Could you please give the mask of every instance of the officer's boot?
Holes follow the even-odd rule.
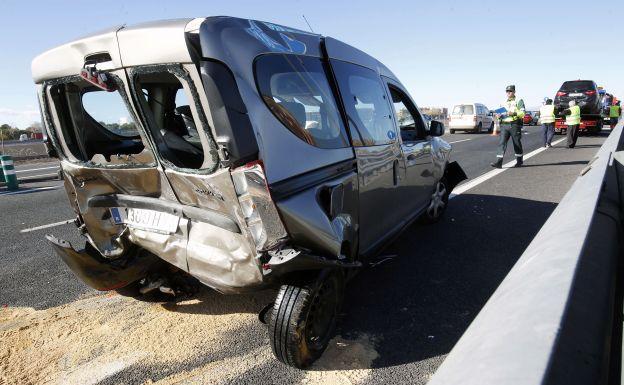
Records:
[[[523,163],[523,157],[519,156],[521,157],[516,157],[516,165],[515,163],[514,167],[521,167]]]
[[[497,168],[502,168],[503,158],[497,158],[497,160],[495,162],[491,163],[491,166]]]

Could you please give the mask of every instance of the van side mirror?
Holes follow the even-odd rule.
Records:
[[[436,120],[432,120],[430,123],[429,131],[429,135],[434,136],[441,136],[444,134],[445,130],[444,124],[441,122]]]

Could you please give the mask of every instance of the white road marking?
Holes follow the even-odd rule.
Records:
[[[61,185],[57,185],[59,186],[53,186],[34,188],[23,190],[13,191],[9,191],[1,193],[0,192],[0,196],[11,195],[17,195],[32,192],[39,191],[43,191],[57,189],[63,186]]]
[[[449,144],[458,143],[472,140],[472,138],[468,138],[470,139],[466,139],[450,142],[449,143]]]
[[[25,233],[34,231],[48,228],[62,225],[74,222],[74,220],[73,219],[69,219],[64,221],[53,223],[48,224],[26,229],[20,230],[20,233]]]
[[[16,173],[20,173],[27,172],[43,170],[52,169],[57,169],[60,167],[58,166],[53,166],[51,167],[46,167],[30,169],[24,169],[16,170]]]
[[[28,176],[20,177],[17,179],[22,180],[36,178],[41,177],[54,176],[58,176],[58,174],[56,173],[52,173],[48,174],[43,174]]]
[[[471,181],[460,186],[454,189],[452,193],[450,194],[449,199],[452,199],[461,194],[467,191],[488,180],[514,166],[517,161],[514,160],[505,164],[504,164],[502,169],[495,169],[484,174],[476,178]],[[541,147],[525,155],[522,159],[526,160],[548,149],[544,147]],[[552,143],[553,146],[567,139],[563,138]]]

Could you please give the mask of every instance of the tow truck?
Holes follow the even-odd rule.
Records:
[[[585,115],[581,114],[581,122],[579,128],[579,132],[584,132],[590,134],[598,134],[602,130],[603,126],[603,117],[600,115]],[[565,118],[557,117],[555,121],[555,134],[565,134],[567,130],[567,126],[565,122]]]

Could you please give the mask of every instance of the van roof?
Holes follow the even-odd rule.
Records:
[[[321,35],[267,22],[223,16],[215,16],[204,18],[191,18],[154,21],[133,26],[120,25],[78,39],[51,49],[34,58],[31,65],[32,75],[36,84],[48,80],[77,75],[84,66],[85,59],[97,54],[104,58],[97,68],[111,70],[130,66],[169,63],[188,63],[192,62],[187,40],[187,33],[201,35],[201,50],[203,56],[225,61],[235,53],[227,42],[231,38],[244,48],[261,42],[264,52],[297,52],[297,43],[304,42],[303,47],[305,55],[320,55],[320,47]],[[381,63],[369,55],[337,40],[327,37],[325,40],[331,57],[373,67],[381,74],[396,80],[396,76]],[[285,47],[271,38],[270,34],[280,34],[296,38],[291,40],[294,45]]]

